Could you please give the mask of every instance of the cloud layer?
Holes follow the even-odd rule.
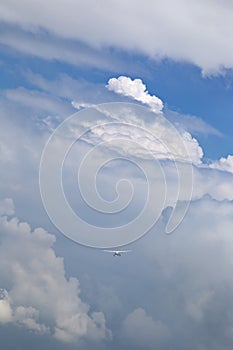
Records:
[[[97,63],[89,55],[84,53],[80,55],[79,51],[59,49],[59,45],[49,45],[45,48],[43,44],[46,32],[61,39],[79,41],[96,49],[110,47],[118,48],[129,51],[142,53],[155,59],[168,58],[178,61],[185,61],[193,63],[202,68],[203,72],[210,73],[233,67],[233,57],[231,46],[233,29],[232,20],[233,7],[231,2],[227,1],[221,3],[217,0],[211,1],[189,1],[179,0],[175,3],[171,0],[160,1],[148,0],[146,6],[140,1],[135,4],[135,1],[117,2],[110,1],[99,9],[97,9],[93,0],[85,1],[87,2],[69,0],[69,1],[60,0],[58,6],[56,1],[51,1],[44,6],[38,0],[33,2],[33,7],[29,0],[25,0],[19,3],[15,0],[3,0],[0,5],[0,19],[5,23],[19,26],[31,34],[26,40],[15,40],[13,35],[3,36],[0,41],[7,45],[12,45],[22,51],[36,53],[43,56],[42,51],[48,59],[55,58],[75,63],[75,58],[83,64],[91,60],[91,64],[101,66],[101,59],[97,56]],[[33,36],[39,38],[41,50],[38,50],[37,45],[28,44]],[[54,8],[56,8],[56,16],[54,19]]]

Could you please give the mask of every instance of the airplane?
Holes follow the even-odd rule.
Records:
[[[103,251],[113,253],[114,258],[116,256],[121,256],[122,253],[127,253],[132,251],[130,250],[120,251],[118,251],[114,250],[116,251],[112,250],[105,250]]]

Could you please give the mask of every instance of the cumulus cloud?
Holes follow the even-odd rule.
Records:
[[[232,155],[228,155],[227,158],[222,157],[217,161],[213,162],[208,166],[211,168],[225,171],[233,173],[233,157]]]
[[[105,307],[105,314],[112,317],[112,321],[114,332],[114,342],[108,345],[108,349],[165,349],[174,348],[184,350],[189,349],[194,350],[198,349],[213,350],[221,349],[232,350],[233,322],[231,315],[233,311],[232,298],[233,289],[232,272],[232,265],[233,261],[232,250],[233,237],[232,232],[233,219],[232,214],[232,202],[222,201],[216,201],[206,197],[191,203],[189,210],[180,227],[170,236],[164,235],[166,219],[163,215],[157,226],[132,246],[133,251],[131,256],[123,258],[116,265],[114,260],[100,254],[91,252],[90,256],[93,262],[98,261],[98,273],[91,265],[88,287],[92,286],[90,299],[97,303],[103,298],[102,303]],[[101,292],[103,281],[111,290],[108,298],[110,305],[106,305],[106,301]],[[113,301],[116,293],[120,303],[120,310],[112,310],[111,299],[111,293]],[[73,250],[74,257],[77,250]],[[109,268],[106,272],[106,263]],[[69,251],[66,256],[71,256]],[[122,268],[127,264],[127,269]]]
[[[232,202],[225,201],[221,202],[215,201],[210,198],[204,198],[196,202],[192,202],[189,210],[181,226],[169,237],[163,234],[165,225],[163,217],[154,229],[146,236],[134,245],[133,254],[127,262],[127,270],[112,278],[109,284],[120,295],[122,304],[121,326],[115,339],[118,348],[124,349],[162,349],[175,348],[183,350],[188,348],[192,350],[201,349],[209,350],[223,348],[227,350],[232,349],[233,321],[231,315],[233,310],[232,299],[233,286],[231,269],[233,261],[232,252],[232,244],[233,240],[232,229],[233,220],[232,213]],[[116,274],[125,264],[124,260],[121,266],[109,263]],[[93,271],[93,278],[96,284],[100,276],[95,277]],[[106,263],[105,256],[101,264],[104,268]]]
[[[117,126],[117,128],[113,126],[107,127],[102,126],[94,130],[93,133],[96,136],[102,137],[104,141],[108,141],[112,137],[122,136],[144,146],[148,153],[152,154],[159,159],[168,159],[173,158],[177,160],[184,160],[186,156],[184,154],[183,150],[178,146],[177,139],[169,127],[169,123],[167,123],[167,128],[163,123],[163,121],[155,118],[148,121],[144,115],[139,115],[135,114],[133,118],[131,113],[125,113],[123,122],[142,126],[145,130],[140,129],[136,130],[130,127],[122,126]],[[156,113],[162,112],[163,106],[163,102],[158,97],[149,94],[144,83],[139,79],[131,80],[131,78],[125,76],[121,76],[118,78],[110,78],[106,87],[116,93],[131,97],[136,100],[148,105],[151,110]],[[180,130],[180,138],[187,150],[191,161],[195,164],[200,164],[203,156],[203,151],[197,140],[191,136],[191,134],[185,130]],[[158,136],[157,139],[153,135]],[[150,132],[146,132],[147,129]]]
[[[175,342],[177,349],[195,349],[216,350],[224,346],[224,350],[232,349],[232,331],[233,327],[231,316],[233,287],[232,282],[232,203],[214,201],[209,198],[191,203],[190,211],[180,228],[171,236],[163,238],[164,227],[160,220],[158,231],[150,236],[151,240],[142,239],[128,261],[127,269],[122,273],[122,266],[111,261],[97,258],[94,252],[89,253],[95,263],[88,267],[90,276],[98,281],[102,271],[113,292],[117,295],[116,310],[111,314],[115,322],[116,315],[123,320],[118,342],[123,350],[126,342],[134,348],[155,347],[165,348],[163,342],[170,342],[166,348],[173,348]],[[28,224],[20,222],[17,218],[9,218],[0,216],[0,277],[2,289],[0,300],[0,324],[19,324],[23,327],[41,333],[53,334],[56,339],[74,343],[83,338],[91,339],[96,342],[107,337],[109,333],[106,327],[104,313],[90,311],[96,301],[97,293],[93,292],[92,297],[86,305],[80,297],[80,289],[76,278],[68,279],[65,275],[63,260],[55,255],[53,248],[55,238],[42,229],[32,230]],[[218,200],[233,199],[232,174],[228,171],[196,167],[194,193],[197,199],[208,193]],[[142,134],[137,135],[136,131],[118,129],[121,135],[125,135],[129,139],[145,142],[159,155],[166,156],[166,149],[160,148],[159,144],[152,146],[154,141]],[[171,136],[165,133],[162,124],[156,124],[154,119],[145,120],[134,114],[127,114],[129,123],[137,120],[138,125],[156,128],[176,149],[177,144],[173,142]],[[105,139],[120,135],[113,129],[99,129],[91,135],[92,139],[99,137]],[[14,207],[12,200],[8,199],[0,203],[1,214],[13,215]],[[34,135],[30,135],[32,152],[26,157],[28,161],[39,148]],[[182,135],[196,151],[199,145],[193,141],[192,135]],[[12,128],[13,139],[17,139],[17,135],[27,135],[26,131]],[[106,267],[112,264],[111,276],[106,273]],[[200,153],[196,152],[193,157],[200,162]],[[30,168],[24,180],[32,177]],[[103,299],[102,306],[105,302],[105,313],[109,312],[108,306]],[[18,169],[18,164],[16,155],[14,169]],[[140,344],[139,330],[144,342]],[[119,317],[118,300],[121,308]],[[6,145],[12,146],[12,139]],[[20,148],[18,142],[14,148]],[[111,295],[107,301],[111,304]],[[118,324],[114,324],[116,333]],[[77,256],[76,248],[73,256]],[[70,259],[70,250],[67,254]],[[102,292],[99,298],[104,297]],[[169,332],[173,337],[168,337]],[[0,134],[4,137],[4,131]]]
[[[11,304],[12,302],[7,291],[1,288],[0,293],[0,323],[3,324],[11,323],[15,323],[19,324],[32,331],[35,331],[42,334],[49,332],[49,328],[42,324],[38,322],[39,315],[39,311],[32,307],[28,307],[20,306],[16,307],[14,311]]]
[[[55,241],[55,236],[51,235],[41,228],[31,230],[29,224],[21,222],[15,217],[9,218],[6,216],[0,216],[0,237],[1,241],[0,252],[0,277],[1,281],[0,322],[5,324],[10,322],[20,324],[28,329],[36,331],[40,333],[51,333],[54,337],[63,341],[71,342],[75,342],[84,337],[98,342],[107,338],[110,334],[106,327],[104,315],[100,312],[89,312],[89,305],[85,304],[80,298],[80,290],[78,280],[75,278],[66,279],[65,273],[63,259],[56,256],[52,247]],[[5,212],[9,212],[9,199],[1,203],[1,207],[5,207]]]
[[[230,349],[230,338],[226,331],[232,329],[232,319],[226,316],[232,308],[231,295],[233,288],[231,277],[232,255],[231,248],[233,239],[232,232],[232,202],[220,202],[207,198],[191,203],[190,209],[179,229],[167,239],[154,235],[148,241],[145,248],[148,255],[154,261],[155,265],[159,264],[159,269],[155,270],[154,281],[159,289],[158,275],[162,276],[163,284],[162,290],[168,288],[162,297],[164,301],[161,313],[166,309],[169,315],[169,306],[180,317],[174,318],[177,326],[189,330],[188,337],[197,338],[192,348],[197,348],[197,343],[201,344],[206,343],[206,349],[212,349],[212,339],[219,344],[225,342],[226,349]],[[211,334],[202,333],[201,327],[209,330]],[[156,300],[154,309],[155,315],[159,304]],[[172,295],[173,301],[171,305],[167,299]],[[190,330],[187,320],[193,324]],[[175,289],[169,289],[173,285]]]
[[[132,144],[128,147],[123,147],[123,144],[119,144],[118,150],[121,154],[139,157],[143,159],[150,159],[153,157],[157,159],[169,159],[171,160],[193,162],[195,164],[200,164],[203,156],[203,151],[197,140],[191,136],[191,134],[187,132],[180,133],[180,140],[183,146],[183,147],[180,147],[174,134],[168,130],[165,130],[159,122],[156,122],[150,125],[150,130],[145,128],[144,130],[137,128],[137,124],[130,126],[123,125],[119,126],[110,125],[97,127],[90,132],[85,139],[88,142],[92,144],[97,144],[104,141],[108,146],[114,148],[114,140],[126,140]],[[184,152],[184,146],[188,151]],[[159,134],[159,139],[155,136]],[[124,123],[128,123],[126,119]]]
[[[1,289],[0,292],[1,293],[0,298],[1,296],[0,303],[0,323],[7,323],[12,321],[12,310],[9,302],[8,293],[3,289]]]
[[[197,140],[191,136],[190,132],[182,131],[178,131],[169,121],[164,118],[162,114],[154,114],[148,109],[141,108],[134,104],[124,104],[117,109],[117,104],[111,104],[107,105],[100,105],[95,107],[96,111],[84,111],[87,116],[84,122],[77,121],[76,125],[77,129],[81,127],[88,132],[82,139],[94,146],[102,141],[106,143],[109,149],[114,148],[114,141],[120,140],[118,150],[121,154],[139,157],[142,159],[151,159],[151,157],[158,159],[170,159],[178,161],[192,162],[195,164],[200,164],[203,155],[203,151]],[[90,112],[93,118],[96,116],[95,128],[92,124],[86,122]],[[121,138],[132,144],[128,147],[124,147],[120,142]],[[102,118],[100,116],[101,112]]]
[[[110,90],[115,92],[116,93],[131,97],[133,99],[149,106],[151,110],[157,113],[161,112],[163,108],[163,103],[158,97],[150,95],[146,89],[146,85],[144,84],[143,83],[141,79],[136,79],[132,80],[131,78],[125,76],[121,76],[117,78],[110,78],[106,87]]]
[[[1,162],[9,166],[2,169],[1,176],[1,189],[6,192],[8,196],[13,194],[20,202],[20,197],[23,193],[24,199],[27,194],[27,201],[33,205],[21,206],[24,217],[26,217],[30,206],[30,215],[33,215],[37,223],[39,218],[37,214],[39,194],[35,200],[35,189],[37,185],[37,171],[41,153],[44,145],[49,135],[47,131],[53,129],[60,122],[57,119],[55,124],[54,119],[46,116],[42,119],[45,126],[45,134],[38,133],[38,129],[34,132],[34,123],[27,122],[27,127],[18,125],[17,118],[19,113],[24,114],[25,110],[20,110],[18,105],[16,105],[16,110],[12,110],[12,104],[8,114],[4,107],[5,100],[1,102],[1,118],[2,122],[0,147],[4,147],[8,152],[1,152]],[[153,113],[146,114],[140,113],[133,113],[129,111],[120,116],[110,112],[106,117],[106,122],[123,122],[117,128],[112,124],[97,127],[85,135],[85,139],[90,145],[95,145],[103,141],[111,146],[112,140],[119,140],[123,139],[127,141],[132,142],[130,147],[123,149],[120,141],[118,151],[127,156],[134,156],[144,159],[151,159],[151,155],[160,160],[172,159],[183,161],[187,160],[182,148],[177,147],[176,137],[166,129],[160,119]],[[218,170],[213,168],[218,166],[213,165],[203,167],[202,161],[203,151],[197,140],[188,132],[180,131],[180,139],[187,149],[192,162],[200,168],[194,168],[194,178],[193,199],[201,198],[204,195],[209,194],[214,198],[220,200],[226,199],[230,200],[233,198],[231,173],[225,171],[220,174]],[[75,96],[75,90],[80,88],[78,83],[66,76],[61,76],[59,80],[51,81],[47,81],[40,76],[30,75],[31,81],[39,87],[47,91],[51,90],[56,94],[62,93],[58,91],[57,87],[61,83],[61,89],[68,98]],[[173,181],[167,180],[167,184],[171,184],[167,204],[171,205],[174,201],[175,195]],[[167,166],[165,170],[171,180],[178,177],[176,173]],[[134,124],[142,128],[135,128],[122,124],[125,123]],[[4,130],[10,130],[12,136],[10,140]],[[86,125],[80,125],[76,126],[81,129],[86,130]],[[20,140],[24,137],[24,144],[23,149]],[[11,114],[13,122],[8,119],[9,112]],[[7,170],[11,165],[11,173]],[[157,138],[151,136],[154,133]]]

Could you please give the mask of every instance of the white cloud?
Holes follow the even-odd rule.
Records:
[[[59,74],[54,80],[48,80],[39,74],[36,74],[29,70],[26,70],[25,75],[26,79],[34,86],[38,89],[43,91],[46,97],[46,93],[53,96],[71,101],[72,106],[77,109],[93,107],[99,104],[109,102],[116,102],[125,101],[125,98],[120,96],[113,91],[107,90],[104,84],[96,83],[92,83],[89,81],[81,79],[74,79],[66,74]],[[192,134],[210,134],[218,136],[221,136],[221,133],[203,120],[202,119],[192,115],[182,115],[179,113],[166,109],[163,112],[166,118],[174,124],[180,131],[187,131]],[[30,92],[28,91],[28,96],[30,96]],[[23,99],[20,100],[23,104]]]
[[[148,154],[150,153],[159,159],[169,159],[173,158],[177,160],[188,160],[181,146],[179,146],[177,138],[169,126],[169,121],[165,126],[162,120],[156,119],[148,121],[144,115],[135,115],[132,119],[132,115],[125,113],[123,122],[127,123],[128,122],[136,125],[140,125],[146,130],[136,130],[130,127],[121,126],[113,127],[98,127],[93,133],[103,138],[104,141],[109,141],[113,136],[115,137],[123,135],[123,137],[135,142],[145,147]],[[147,105],[153,112],[158,113],[162,112],[163,107],[163,103],[159,98],[154,95],[150,95],[146,89],[146,85],[139,79],[131,80],[131,77],[121,76],[119,78],[110,78],[106,87],[110,90],[122,95],[131,97],[135,100]],[[193,138],[189,132],[182,130],[180,132],[180,139],[187,150],[191,161],[195,164],[200,164],[203,156],[203,151],[195,138]],[[158,138],[153,137],[155,134]]]
[[[39,310],[36,309],[32,307],[17,306],[19,307],[16,307],[12,321],[17,323],[23,326],[27,329],[40,333],[40,334],[49,333],[49,327],[47,327],[39,322]]]
[[[222,157],[217,161],[213,162],[208,166],[211,168],[216,169],[233,173],[233,157],[232,155],[228,155],[227,158]]]
[[[4,93],[8,100],[14,103],[23,105],[25,107],[33,109],[31,110],[36,110],[37,114],[40,111],[57,115],[69,116],[72,112],[72,108],[70,108],[70,104],[67,104],[63,99],[63,101],[59,98],[37,90],[31,90],[21,87],[18,88],[5,90]]]
[[[82,79],[74,79],[66,74],[60,74],[53,80],[48,80],[41,75],[33,73],[32,71],[28,70],[25,74],[26,79],[34,86],[39,89],[48,94],[56,97],[56,99],[62,98],[62,102],[65,99],[71,101],[71,105],[76,109],[87,108],[92,107],[96,105],[101,103],[105,103],[109,101],[113,101],[112,93],[106,90],[104,84],[97,83],[93,83],[89,81]]]
[[[84,127],[84,130],[90,130],[83,139],[89,143],[96,145],[102,141],[107,143],[108,149],[114,148],[114,141],[120,140],[118,150],[121,154],[139,157],[142,159],[151,159],[151,157],[158,159],[172,159],[178,161],[192,162],[195,164],[200,164],[203,155],[203,151],[197,140],[191,136],[191,134],[185,131],[179,132],[169,121],[164,118],[162,114],[154,114],[148,109],[143,109],[134,104],[123,104],[117,110],[117,104],[111,104],[107,105],[100,105],[95,107],[97,111],[96,116],[95,128],[86,122],[87,118],[84,123],[77,122],[76,128]],[[122,139],[128,141],[132,144],[128,147],[123,147],[120,141]],[[103,117],[101,120],[99,112],[103,113]],[[92,117],[96,114],[92,111]],[[85,111],[87,117],[89,112]]]
[[[114,273],[104,275],[119,299],[122,304],[121,313],[123,317],[124,338],[120,337],[123,344],[126,340],[135,347],[144,348],[146,344],[154,349],[160,341],[167,341],[167,328],[172,335],[170,347],[174,347],[174,341],[178,342],[178,349],[218,349],[227,342],[229,332],[231,341],[229,346],[224,346],[227,350],[232,348],[232,321],[229,316],[232,312],[231,296],[233,291],[232,280],[232,203],[214,201],[207,199],[191,204],[190,211],[183,224],[172,236],[163,238],[163,226],[157,234],[152,234],[153,240],[146,244],[147,237],[140,242],[139,250],[135,249],[127,265],[128,271],[121,269],[122,265],[113,263]],[[33,230],[26,224],[20,223],[16,218],[10,219],[0,217],[0,278],[3,288],[7,288],[8,294],[4,291],[0,304],[0,322],[5,324],[10,322],[20,324],[26,328],[42,333],[52,332],[55,338],[69,342],[75,342],[84,337],[96,341],[108,337],[103,313],[90,313],[88,305],[83,303],[79,296],[80,291],[76,279],[66,279],[63,261],[55,255],[53,248],[54,238],[42,229]],[[194,197],[198,198],[210,193],[217,200],[233,199],[232,175],[229,171],[199,167],[195,168],[195,178]],[[14,161],[17,176],[19,163],[24,157],[30,165],[34,154],[40,153],[40,146],[31,130],[23,130],[12,124],[4,124],[1,135],[6,145],[16,150]],[[131,130],[99,129],[93,137],[109,138],[122,135],[129,139],[145,142],[151,147],[153,140]],[[6,199],[0,206],[1,214],[12,215],[14,206],[12,200]],[[103,269],[98,268],[101,259],[95,260],[96,270],[91,265],[92,276],[98,280],[100,270],[106,272],[106,261],[103,257]],[[137,117],[138,124],[157,128],[163,136],[162,126],[150,120],[144,120]],[[20,146],[22,136],[30,141],[27,146],[33,150],[26,158]],[[188,133],[182,136],[196,149],[193,158],[200,160],[197,144]],[[24,184],[33,176],[30,166],[25,173]],[[10,129],[12,137],[4,138],[5,125]],[[155,152],[165,154],[166,150],[153,145]],[[227,162],[227,170],[231,162],[231,156],[220,163],[221,167]],[[96,302],[96,293],[93,292],[92,300],[87,302],[93,307],[92,303]],[[169,135],[164,134],[164,140],[174,143]],[[135,115],[128,114],[129,122],[133,122]],[[27,186],[23,186],[23,201]],[[113,320],[118,311],[113,310]],[[31,216],[32,207],[26,214]],[[127,309],[130,303],[132,312]]]
[[[52,36],[44,34],[40,35],[40,31],[33,31],[33,34],[20,29],[19,27],[15,30],[14,25],[13,28],[6,26],[2,27],[2,34],[0,38],[0,43],[5,46],[11,47],[20,53],[47,60],[57,60],[62,62],[66,62],[75,66],[94,67],[101,69],[106,69],[114,72],[118,72],[126,66],[116,57],[109,57],[108,50],[103,56],[103,51],[91,48],[79,42],[74,44],[72,41],[67,41],[61,38],[55,38]]]
[[[5,290],[1,289],[0,292],[1,292],[0,307],[0,323],[2,323],[4,324],[12,321],[12,310],[9,301],[8,294]]]
[[[193,0],[188,2],[181,0],[175,2],[171,0],[158,1],[148,0],[146,6],[141,0],[136,3],[132,0],[118,2],[110,1],[99,9],[97,9],[93,0],[83,1],[59,0],[59,4],[54,0],[47,3],[42,7],[40,1],[33,1],[33,7],[29,0],[19,2],[15,0],[2,0],[0,6],[0,18],[3,22],[18,25],[33,34],[43,32],[42,39],[44,39],[44,32],[52,33],[63,39],[78,40],[96,48],[105,47],[114,47],[130,51],[143,53],[155,59],[166,58],[191,62],[201,67],[204,72],[214,72],[233,67],[233,56],[231,47],[233,28],[232,19],[233,7],[230,1],[220,2],[216,0],[210,1]],[[10,37],[1,36],[1,41],[5,39],[5,44],[9,44],[15,47],[20,47],[22,51],[32,52],[50,59],[57,58],[70,61],[81,60],[83,65],[91,59],[86,55],[80,58],[76,53],[60,50],[57,55],[59,44],[56,49],[48,44],[46,48],[37,47],[36,43],[14,39],[14,35]],[[56,17],[54,17],[54,8],[56,8]],[[98,56],[98,64],[102,60]],[[91,64],[96,65],[93,58]],[[45,40],[40,40],[40,44]]]
[[[1,162],[7,166],[2,167],[1,176],[1,189],[8,196],[12,196],[20,202],[22,197],[25,203],[21,208],[21,213],[26,219],[29,211],[36,223],[41,223],[41,217],[39,221],[37,212],[40,208],[38,184],[37,182],[38,170],[38,165],[43,147],[49,135],[48,130],[53,129],[55,125],[54,120],[49,117],[43,118],[43,123],[45,126],[42,133],[38,133],[38,128],[34,129],[35,125],[27,120],[27,125],[19,125],[17,118],[19,114],[23,115],[26,111],[17,105],[15,110],[12,111],[12,104],[7,114],[8,105],[3,105],[7,102],[2,99],[1,110],[2,127],[0,131],[0,145],[5,147],[9,151],[1,154]],[[129,111],[120,115],[110,113],[106,118],[106,122],[119,122],[139,125],[146,130],[135,128],[125,125],[118,126],[117,128],[110,124],[107,126],[100,126],[94,129],[89,133],[85,135],[87,143],[95,145],[102,141],[107,142],[107,146],[111,145],[113,140],[121,140],[122,138],[133,145],[122,150],[122,143],[119,141],[118,151],[125,156],[134,156],[144,159],[151,159],[151,152],[156,159],[173,159],[185,161],[187,156],[182,152],[182,148],[178,147],[176,136],[167,129],[154,113],[145,114],[139,113],[133,113]],[[218,200],[233,200],[232,178],[230,173],[225,171],[221,173],[215,169],[203,168],[202,159],[203,151],[197,140],[189,133],[182,131],[180,133],[180,139],[188,149],[192,162],[200,168],[194,168],[194,178],[193,199],[201,198],[204,195],[208,194]],[[77,81],[71,80],[66,76],[60,77],[60,80],[51,81],[41,80],[40,76],[31,76],[31,79],[43,89],[54,91],[55,94],[59,93],[57,86],[61,86],[61,89],[67,97],[75,95],[75,90],[79,85]],[[173,205],[175,198],[177,185],[176,183],[177,175],[174,169],[168,165],[164,170],[168,176],[167,181],[169,192],[167,200],[167,205]],[[11,137],[10,139],[5,130],[9,130]],[[7,119],[9,114],[12,116],[12,120]],[[153,139],[151,133],[156,135],[157,137]],[[22,146],[21,139],[25,140]],[[82,130],[83,125],[78,125]],[[72,88],[67,89],[70,84]],[[27,195],[27,201],[24,200]]]
[[[165,117],[170,121],[180,130],[184,130],[189,132],[193,135],[198,135],[202,134],[209,135],[214,135],[219,137],[223,136],[221,132],[212,126],[207,123],[202,119],[193,115],[184,115],[173,111],[166,108],[164,112]]]
[[[233,219],[232,215],[233,203],[225,201],[221,202],[215,201],[210,198],[205,198],[191,203],[189,211],[180,227],[170,236],[164,235],[165,217],[161,219],[156,227],[141,240],[134,243],[132,255],[123,258],[116,263],[104,255],[90,252],[90,256],[93,262],[97,261],[98,272],[94,269],[88,277],[89,281],[88,286],[92,294],[90,298],[95,304],[105,297],[101,294],[103,281],[109,286],[114,299],[115,292],[120,300],[120,310],[112,310],[111,295],[109,297],[110,305],[105,307],[106,317],[112,316],[114,341],[105,347],[109,349],[115,348],[124,349],[187,349],[194,350],[198,349],[213,350],[221,349],[224,343],[224,350],[232,350],[233,321],[231,316],[233,311],[232,298],[233,289],[232,272],[233,257],[232,252],[233,237],[232,232]],[[127,264],[127,269],[122,268]],[[103,299],[102,305],[106,303]]]
[[[29,224],[21,222],[15,217],[9,219],[5,216],[0,216],[0,235],[1,239],[0,254],[0,272],[1,286],[7,291],[2,291],[2,298],[0,301],[0,322],[5,323],[11,322],[19,324],[27,328],[41,333],[50,332],[57,338],[64,341],[75,342],[84,336],[88,339],[100,341],[108,337],[110,334],[105,325],[105,316],[100,312],[89,313],[89,305],[85,304],[79,297],[80,291],[77,278],[66,279],[65,273],[63,259],[56,256],[52,246],[55,241],[55,236],[51,235],[41,228],[38,228],[32,231]],[[1,203],[2,206],[6,205],[7,212],[9,203],[6,201]]]
[[[21,306],[15,307],[13,310],[12,304],[13,302],[9,295],[8,291],[1,289],[0,312],[0,323],[4,324],[9,323],[16,323],[22,325],[27,329],[35,331],[42,334],[49,332],[49,327],[46,327],[45,325],[38,322],[39,315],[39,311],[32,307],[27,307]]]
[[[87,108],[94,107],[95,105],[90,103],[82,102],[72,101],[71,103],[74,108],[78,110],[79,110],[83,108]]]
[[[10,198],[5,198],[4,200],[0,201],[0,215],[10,215],[14,214],[14,204],[12,199]]]
[[[231,173],[210,168],[207,166],[203,166],[202,165],[193,168],[194,174],[193,192],[192,197],[193,200],[198,199],[206,195],[210,195],[214,199],[221,201],[226,199],[230,201],[233,200],[233,189],[232,184],[233,176]]]
[[[218,349],[224,344],[224,350],[230,350],[232,346],[232,337],[233,321],[231,316],[233,309],[232,300],[233,284],[231,273],[233,260],[232,251],[233,236],[232,231],[233,218],[232,213],[232,202],[218,202],[207,197],[199,201],[192,202],[189,210],[183,222],[177,230],[170,236],[164,236],[165,218],[142,240],[135,243],[132,256],[127,263],[127,272],[116,281],[112,281],[113,286],[122,286],[119,293],[123,294],[122,301],[127,313],[122,322],[122,330],[119,336],[122,348],[155,349],[166,349],[171,348],[182,349]],[[132,282],[125,289],[125,284],[128,279]]]
[[[137,347],[144,348],[150,348],[154,349],[159,343],[169,337],[169,331],[167,327],[161,321],[155,320],[152,317],[148,316],[143,308],[137,308],[127,316],[123,323],[123,335],[127,341],[128,341],[132,344]]]
[[[87,80],[79,78],[80,79],[75,79],[68,75],[63,73],[58,75],[53,79],[46,79],[43,75],[34,73],[30,70],[24,71],[24,75],[28,82],[34,86],[39,90],[41,90],[53,96],[59,97],[63,99],[67,99],[71,101],[76,99],[80,100],[85,103],[91,103],[95,102],[95,104],[103,102],[106,102],[107,95],[106,93],[106,89],[103,84],[97,83],[93,83]]]
[[[119,140],[119,144],[118,151],[122,154],[130,156],[135,156],[143,159],[150,159],[153,157],[156,159],[171,159],[171,160],[192,162],[195,164],[200,164],[203,153],[202,149],[195,138],[194,138],[187,132],[180,133],[180,141],[182,144],[182,148],[177,140],[176,135],[164,129],[160,123],[155,121],[150,127],[150,129],[145,128],[145,129],[138,128],[136,123],[131,126],[123,125],[118,126],[110,125],[97,127],[90,132],[85,139],[92,144],[97,144],[104,141],[110,147],[114,148],[114,141]],[[124,147],[120,140],[125,140],[131,142],[131,144],[128,148]],[[184,151],[184,146],[187,150],[186,154]],[[126,119],[124,123],[128,123]],[[158,139],[156,136],[159,135]]]
[[[131,77],[121,76],[117,78],[110,78],[106,87],[110,90],[113,91],[118,94],[123,94],[121,95],[132,97],[133,99],[149,106],[151,110],[157,113],[161,112],[163,108],[163,103],[158,97],[150,95],[146,89],[146,85],[144,84],[143,83],[141,79],[137,79],[131,80]]]

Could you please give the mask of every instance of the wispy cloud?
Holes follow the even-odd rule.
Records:
[[[125,63],[118,57],[113,55],[107,49],[100,50],[99,48],[87,46],[82,40],[80,41],[66,40],[62,37],[57,37],[52,34],[42,30],[27,31],[17,26],[9,26],[4,23],[1,27],[2,34],[0,38],[0,44],[4,47],[12,48],[16,53],[40,58],[44,60],[54,61],[54,62],[58,61],[70,64],[77,67],[87,68],[94,67],[103,70],[109,70],[112,72],[118,72],[122,69],[124,70],[126,67]]]
[[[0,19],[5,23],[19,27],[13,35],[1,35],[1,42],[25,52],[49,59],[57,59],[75,64],[80,63],[85,65],[90,63],[96,67],[105,66],[99,49],[114,48],[134,52],[136,51],[155,59],[170,58],[177,61],[187,61],[201,67],[204,74],[212,74],[233,67],[233,58],[231,46],[233,27],[232,21],[233,5],[228,1],[220,4],[217,0],[204,2],[200,0],[187,3],[182,0],[178,0],[175,4],[172,0],[166,0],[158,4],[152,0],[148,1],[146,8],[142,1],[111,2],[98,11],[94,8],[92,0],[84,2],[69,0],[61,0],[58,7],[55,0],[51,1],[42,7],[40,1],[34,1],[32,7],[29,0],[23,2],[3,0],[0,5]],[[100,53],[94,59],[87,53],[74,52],[73,49],[61,47],[63,40],[74,42],[80,41]],[[20,27],[39,40],[18,40],[17,35]],[[58,42],[56,46],[43,42],[48,37],[57,37]],[[114,71],[114,64],[109,60],[105,64]],[[38,38],[40,33],[44,33],[43,41]],[[54,8],[56,8],[56,18],[54,18]]]
[[[198,135],[202,134],[209,135],[214,135],[219,137],[223,137],[222,133],[211,125],[207,123],[202,119],[201,118],[194,115],[191,115],[183,114],[170,110],[167,108],[164,109],[164,114],[166,118],[173,123],[177,128],[181,130],[185,130],[189,132],[193,135]]]
[[[68,116],[72,113],[72,109],[69,103],[53,95],[43,92],[36,90],[30,90],[23,87],[18,88],[5,90],[3,93],[7,99],[13,102],[32,109],[38,113],[39,112],[43,111],[44,113],[62,116]]]

